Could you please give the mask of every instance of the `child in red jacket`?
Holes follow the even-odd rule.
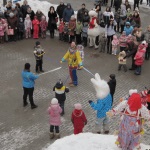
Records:
[[[78,103],[74,105],[75,108],[72,113],[71,120],[73,124],[74,128],[74,134],[78,134],[83,132],[84,125],[88,124],[87,123],[87,120],[85,115],[82,109],[82,105],[79,103]]]
[[[34,39],[38,39],[39,37],[39,26],[40,22],[38,21],[37,16],[34,16],[34,20],[32,21],[33,27],[33,37]]]

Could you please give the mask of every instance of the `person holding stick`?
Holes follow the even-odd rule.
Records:
[[[83,68],[81,57],[79,51],[77,49],[75,42],[72,42],[70,47],[69,48],[67,52],[61,60],[60,63],[65,62],[67,60],[68,60],[69,74],[70,74],[71,82],[69,83],[71,87],[73,87],[78,85],[78,80],[76,71],[79,65],[80,69]]]
[[[28,94],[29,96],[29,100],[31,105],[31,109],[37,108],[39,106],[35,105],[33,98],[33,96],[35,81],[36,79],[40,77],[38,75],[34,75],[31,71],[30,73],[30,64],[28,63],[26,63],[24,67],[24,70],[22,72],[22,83],[24,92],[23,97],[23,107],[26,107],[28,105],[27,98]]]

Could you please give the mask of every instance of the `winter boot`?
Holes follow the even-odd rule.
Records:
[[[109,129],[108,131],[104,131],[104,134],[109,134]]]
[[[56,139],[59,139],[60,137],[60,133],[56,133],[56,136],[55,134]]]
[[[51,132],[48,134],[50,135],[50,139],[53,139],[54,138],[54,134],[55,133]]]

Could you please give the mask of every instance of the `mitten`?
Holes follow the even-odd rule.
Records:
[[[88,101],[90,105],[93,101],[91,100],[90,100]]]

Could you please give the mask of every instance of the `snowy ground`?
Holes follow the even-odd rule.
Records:
[[[56,141],[50,146],[47,148],[44,149],[46,150],[119,150],[119,149],[115,144],[116,139],[117,137],[113,135],[101,135],[90,133],[80,133],[82,134],[75,135],[71,135],[63,138]],[[142,144],[141,145],[141,150],[149,150],[150,148],[150,146]]]

